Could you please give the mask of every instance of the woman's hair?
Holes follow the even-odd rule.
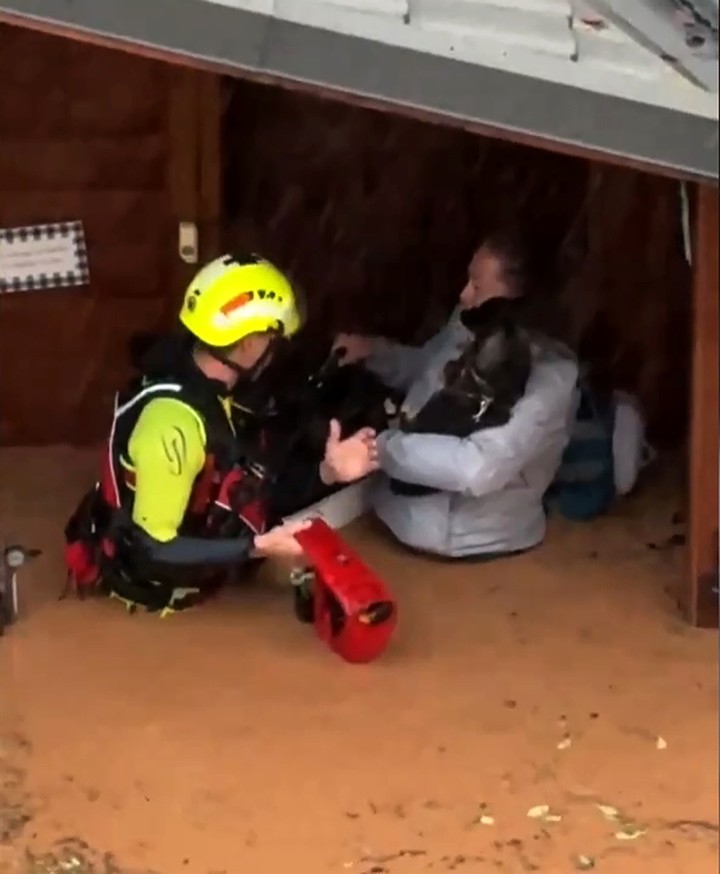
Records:
[[[558,286],[559,276],[558,271],[557,242],[549,239],[547,234],[536,228],[532,230],[513,225],[490,234],[483,239],[481,245],[501,260],[505,280],[522,302],[517,313],[528,329],[555,334],[554,301],[559,290]]]
[[[518,229],[508,229],[490,234],[482,242],[482,247],[489,251],[502,262],[504,277],[517,296],[525,297],[531,286],[531,264],[530,249],[524,235]]]

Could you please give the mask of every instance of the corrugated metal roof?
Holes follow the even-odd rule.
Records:
[[[227,72],[249,72],[332,89],[448,118],[495,136],[545,143],[550,148],[612,157],[681,176],[718,181],[718,98],[679,75],[653,52],[585,8],[570,18],[568,0],[516,0],[512,5],[495,0],[355,0],[0,0],[0,18],[29,26],[52,26],[70,34],[80,31],[189,58]],[[632,0],[635,4],[665,0]]]
[[[672,65],[677,70],[704,89],[718,93],[718,0],[635,0],[631,4],[624,0],[587,0],[591,5],[611,23],[615,24],[630,35],[632,39]]]
[[[718,99],[682,75],[654,51],[636,39],[587,0],[409,0],[198,0],[257,12],[280,19],[495,68],[708,117],[718,118]],[[632,0],[633,7],[641,0]]]

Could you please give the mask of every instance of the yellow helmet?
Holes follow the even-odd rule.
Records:
[[[218,348],[231,346],[250,334],[276,330],[281,336],[290,337],[300,328],[302,320],[298,298],[288,278],[271,263],[257,256],[237,257],[227,254],[210,262],[199,271],[187,288],[179,318],[188,331],[208,346]]]

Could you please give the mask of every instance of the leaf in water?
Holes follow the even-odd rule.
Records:
[[[487,815],[482,815],[479,820],[480,824],[487,826],[494,825],[495,821],[494,817]]]
[[[629,826],[614,834],[616,839],[625,841],[634,840],[646,834],[647,830]]]
[[[584,854],[579,854],[573,858],[574,865],[577,870],[584,871],[592,870],[595,866],[595,862],[593,858]]]
[[[656,747],[658,750],[662,750],[666,749],[668,745],[666,740],[662,736],[658,736],[656,743]]]
[[[619,811],[615,808],[611,806],[602,804],[597,804],[596,806],[606,819],[610,821],[617,821],[620,817]]]
[[[535,819],[543,818],[547,816],[550,812],[550,807],[547,805],[539,805],[529,809],[527,813],[527,817]]]
[[[566,735],[557,745],[557,749],[562,750],[568,749],[572,744],[572,740],[570,736]]]

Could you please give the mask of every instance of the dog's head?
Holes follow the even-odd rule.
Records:
[[[532,357],[530,337],[522,322],[517,301],[505,298],[494,298],[476,308],[464,311],[461,319],[466,328],[472,332],[472,339],[457,359],[446,364],[443,376],[444,388],[453,393],[482,401],[486,408],[489,404],[500,405],[509,411],[524,393],[530,373]]]

